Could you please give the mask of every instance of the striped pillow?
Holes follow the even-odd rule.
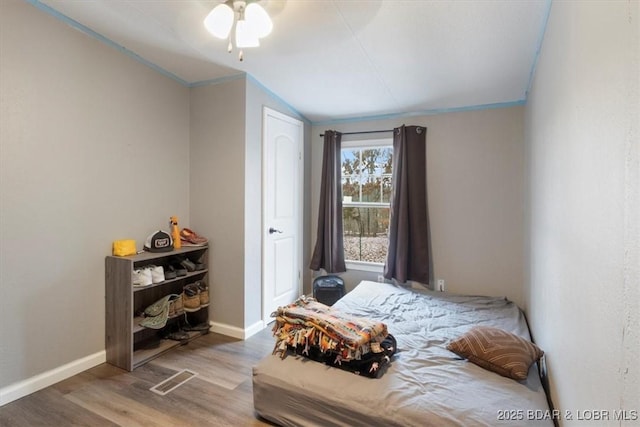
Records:
[[[476,326],[458,338],[452,341],[447,345],[447,349],[477,365],[506,377],[521,380],[526,380],[530,366],[545,353],[531,342],[525,339],[500,329],[483,326]]]

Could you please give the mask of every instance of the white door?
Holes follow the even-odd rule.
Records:
[[[263,221],[263,320],[265,324],[273,320],[269,315],[280,306],[293,302],[302,292],[302,207],[303,172],[303,126],[302,122],[265,107],[263,111],[263,148],[264,158]]]

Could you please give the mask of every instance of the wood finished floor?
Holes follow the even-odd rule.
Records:
[[[271,351],[274,343],[270,328],[266,329],[244,341],[212,333],[177,348],[131,372],[125,371],[105,363],[25,397],[0,407],[0,426],[177,426],[268,426],[272,424],[258,418],[253,410],[252,381],[252,366]],[[163,397],[148,390],[182,369],[189,369],[199,374]]]

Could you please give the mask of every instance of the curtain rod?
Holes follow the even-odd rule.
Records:
[[[380,133],[384,133],[391,132],[395,131],[392,129],[388,129],[390,130],[376,130],[370,131],[350,132],[343,132],[342,135],[350,135],[361,134]],[[324,134],[320,134],[320,137],[324,137]]]

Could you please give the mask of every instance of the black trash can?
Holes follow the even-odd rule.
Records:
[[[327,275],[323,276],[320,276],[314,279],[313,284],[313,296],[317,301],[326,305],[331,306],[343,296],[345,295],[345,291],[344,280],[338,276],[334,275]]]

